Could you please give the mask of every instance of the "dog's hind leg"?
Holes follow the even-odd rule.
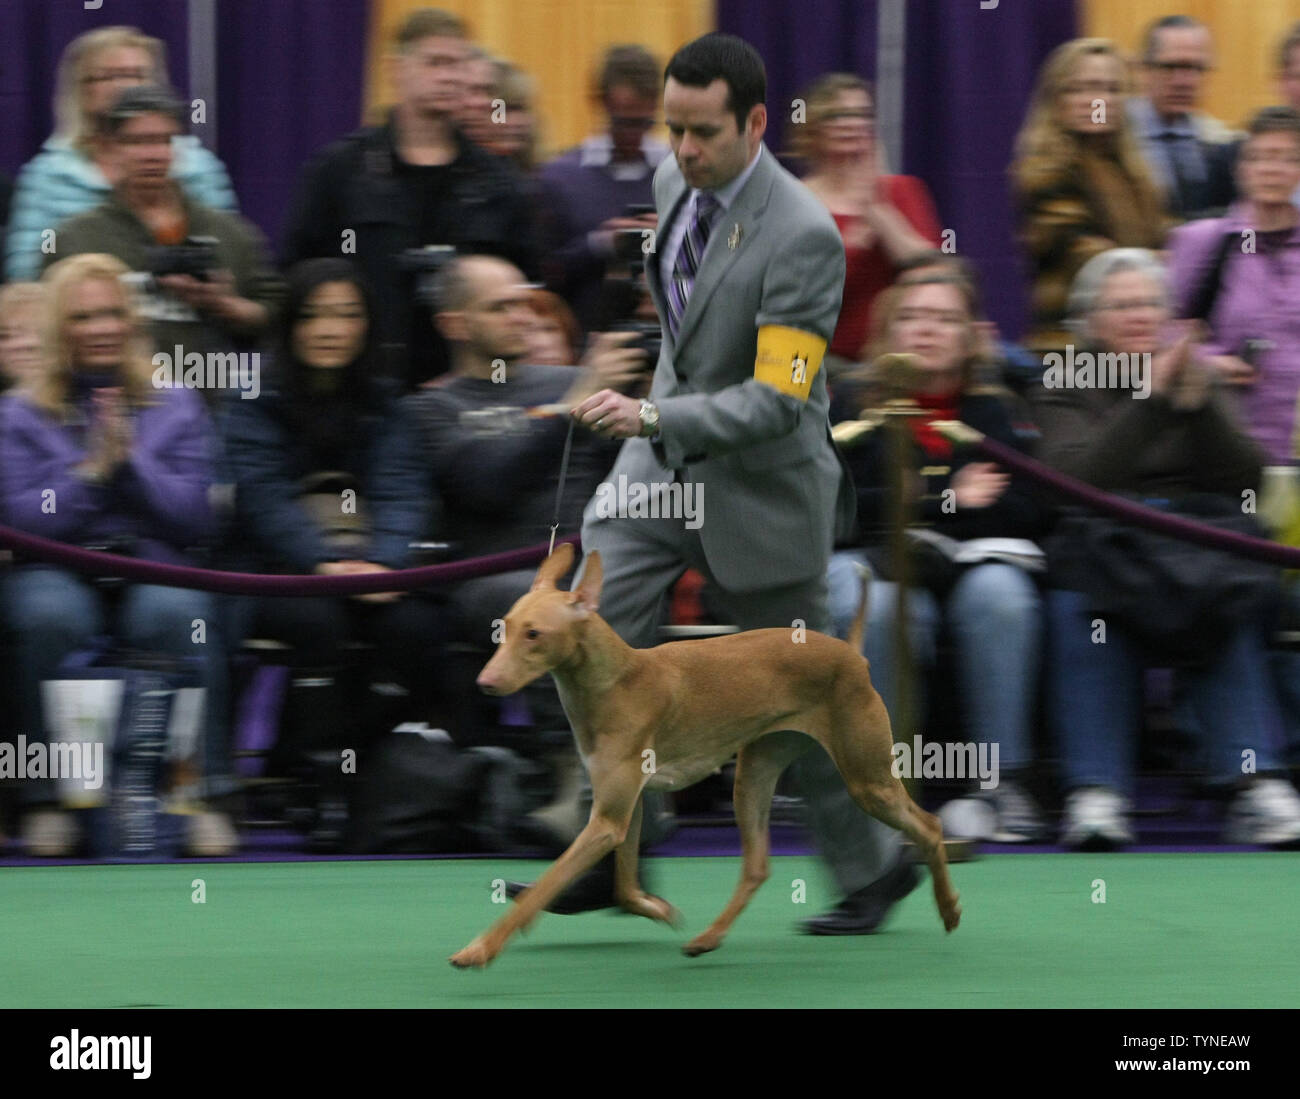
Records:
[[[901,781],[893,772],[892,735],[883,701],[872,692],[874,697],[865,705],[842,706],[836,709],[837,721],[829,739],[828,749],[854,800],[869,814],[904,833],[916,846],[930,870],[936,904],[947,931],[955,930],[960,920],[959,896],[951,882],[943,840],[942,825],[938,818],[917,806]]]
[[[769,875],[769,823],[771,802],[779,777],[790,763],[814,746],[814,742],[800,732],[779,732],[770,734],[748,745],[738,753],[734,789],[735,812],[742,842],[743,861],[741,878],[728,905],[708,928],[682,949],[689,956],[696,956],[716,949],[733,923]]]

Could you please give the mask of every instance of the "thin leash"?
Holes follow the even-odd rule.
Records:
[[[554,550],[555,539],[560,520],[561,503],[565,484],[576,420],[570,415],[557,486],[556,502],[553,520],[551,527],[548,554]]]

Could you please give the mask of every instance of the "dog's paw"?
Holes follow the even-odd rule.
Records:
[[[689,957],[693,957],[716,950],[720,946],[722,937],[718,934],[706,931],[683,947],[683,953]]]
[[[958,896],[954,895],[951,901],[942,908],[941,915],[946,931],[950,933],[958,927],[962,911],[958,900]]]
[[[633,897],[622,901],[621,905],[625,911],[669,924],[674,928],[680,928],[682,924],[681,914],[672,904],[657,896],[646,893],[641,893]]]
[[[451,956],[449,960],[452,965],[458,968],[482,968],[489,964],[496,955],[497,951],[490,950],[484,940],[476,939],[464,948]]]

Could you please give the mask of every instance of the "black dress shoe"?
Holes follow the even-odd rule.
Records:
[[[803,933],[821,935],[856,935],[871,934],[877,931],[892,907],[916,887],[921,877],[916,865],[901,859],[894,867],[868,886],[848,896],[833,910],[823,915],[803,921],[802,927]]]
[[[557,914],[574,914],[618,907],[614,894],[615,856],[611,854],[574,882],[548,905],[545,910]],[[507,896],[513,900],[533,884],[524,883],[507,881],[505,885]]]

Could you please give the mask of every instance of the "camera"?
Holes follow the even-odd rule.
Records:
[[[626,346],[642,350],[647,355],[646,371],[652,374],[658,361],[662,345],[662,329],[660,323],[632,320],[612,323],[607,330],[615,332],[633,332],[638,334],[638,338],[629,342]]]
[[[415,286],[414,292],[416,300],[420,305],[435,310],[437,306],[434,293],[434,284],[438,273],[457,253],[452,245],[429,245],[417,248],[407,248],[396,257],[399,269],[413,277]]]
[[[208,281],[209,273],[218,267],[216,253],[217,239],[212,237],[192,236],[186,238],[181,244],[157,246],[149,248],[147,260],[149,272],[155,278],[171,275],[188,275],[201,281]]]

